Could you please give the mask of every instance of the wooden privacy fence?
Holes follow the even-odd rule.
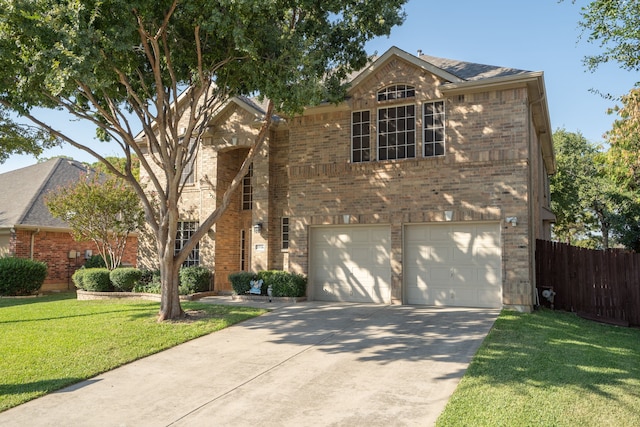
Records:
[[[539,293],[541,305],[551,306],[556,309],[575,312],[582,316],[606,322],[624,325],[640,326],[640,254],[632,253],[621,250],[609,250],[605,251],[584,249],[556,242],[536,240],[536,284]],[[541,295],[544,290],[556,292],[551,301]]]

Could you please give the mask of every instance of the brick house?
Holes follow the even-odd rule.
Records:
[[[221,292],[231,292],[227,274],[241,270],[282,269],[309,275],[307,297],[314,300],[480,307],[508,307],[529,311],[535,302],[534,251],[536,238],[548,238],[554,217],[549,208],[548,175],[556,171],[543,73],[410,54],[393,47],[352,78],[347,98],[338,105],[328,104],[309,108],[299,117],[275,118],[267,145],[256,158],[235,199],[223,217],[199,244],[190,261],[215,269],[215,289]],[[196,160],[193,183],[183,192],[181,232],[182,239],[215,207],[241,163],[257,131],[256,120],[264,117],[265,108],[249,98],[235,98],[212,119]],[[150,263],[149,259],[139,253],[139,263]],[[213,186],[201,179],[206,174]]]
[[[98,252],[95,244],[91,241],[77,242],[72,238],[70,227],[63,221],[52,216],[45,204],[44,200],[47,193],[77,180],[82,175],[87,173],[86,166],[78,162],[61,158],[56,158],[45,162],[0,174],[0,216],[0,256],[13,256],[46,262],[48,267],[47,276],[40,291],[59,291],[76,289],[70,279],[72,274],[83,265],[87,257]],[[129,236],[123,263],[135,265],[137,250],[137,236]]]

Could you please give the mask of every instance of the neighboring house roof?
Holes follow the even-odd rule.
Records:
[[[75,181],[83,174],[87,173],[87,167],[79,162],[61,158],[57,158],[31,166],[0,174],[0,186],[3,190],[0,194],[0,228],[11,228],[17,226],[26,226],[60,228],[69,229],[68,225],[63,221],[53,217],[44,202],[45,195],[51,191]]]

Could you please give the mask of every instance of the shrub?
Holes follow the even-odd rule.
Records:
[[[132,292],[148,293],[159,294],[161,293],[161,286],[160,282],[153,282],[148,284],[144,284],[140,282],[139,282],[133,286]]]
[[[127,292],[131,291],[142,276],[142,272],[136,268],[118,268],[111,271],[109,275],[111,282],[116,290]]]
[[[184,267],[179,270],[179,277],[180,285],[179,294],[186,295],[195,293],[208,291],[211,279],[211,272],[203,266],[191,266],[189,267]]]
[[[145,285],[149,285],[153,283],[161,284],[160,283],[160,272],[157,268],[156,270],[141,269],[141,277],[139,280],[139,284]]]
[[[254,279],[255,273],[242,271],[241,272],[231,273],[228,277],[234,291],[238,295],[242,295],[248,292],[250,288],[250,281]]]
[[[106,268],[106,265],[104,260],[101,255],[92,255],[91,257],[86,260],[84,265],[82,266],[86,269],[95,268]]]
[[[81,267],[81,268],[75,271],[71,278],[74,283],[75,287],[79,289],[85,290],[83,280],[84,272],[87,270],[83,267]]]
[[[47,275],[47,266],[45,263],[23,258],[10,257],[0,258],[0,295],[7,296],[30,295],[40,289]]]
[[[305,296],[307,280],[305,276],[293,273],[282,271],[273,271],[269,278],[269,282],[265,282],[266,286],[271,285],[272,289],[272,296],[277,297],[300,297]]]
[[[247,272],[237,272],[229,275],[229,279],[236,294],[241,295],[247,293],[250,288],[250,281],[256,277],[263,280],[263,284],[261,290],[262,295],[266,295],[270,284],[272,288],[272,296],[277,297],[300,297],[305,296],[306,292],[307,279],[305,276],[278,270],[270,270],[266,271],[261,271],[257,273]]]
[[[87,291],[104,292],[112,290],[110,279],[110,273],[108,269],[104,268],[90,268],[85,270],[82,276],[82,280],[83,288]]]

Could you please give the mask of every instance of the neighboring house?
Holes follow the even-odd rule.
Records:
[[[221,292],[231,292],[227,274],[241,270],[282,269],[309,275],[307,296],[314,300],[480,307],[507,307],[529,311],[535,303],[535,239],[550,237],[550,224],[555,219],[549,208],[548,175],[556,172],[543,73],[410,54],[393,47],[352,78],[347,98],[338,105],[327,104],[307,109],[301,116],[274,120],[266,147],[258,154],[235,199],[222,218],[196,248],[189,262],[215,269],[215,289]],[[258,130],[253,123],[264,117],[265,109],[254,100],[236,97],[212,119],[196,160],[193,181],[183,192],[179,238],[184,240],[213,209],[237,171]],[[152,261],[140,254],[140,263]]]
[[[98,254],[96,246],[93,242],[77,242],[72,239],[70,227],[63,221],[52,216],[45,204],[45,196],[50,192],[78,180],[80,176],[87,173],[87,168],[81,163],[61,158],[57,158],[31,166],[0,174],[0,254],[47,262],[48,272],[41,291],[55,291],[76,289],[70,279],[75,270],[84,264],[85,258],[93,254]],[[123,262],[131,264],[136,264],[137,236],[130,236]]]

